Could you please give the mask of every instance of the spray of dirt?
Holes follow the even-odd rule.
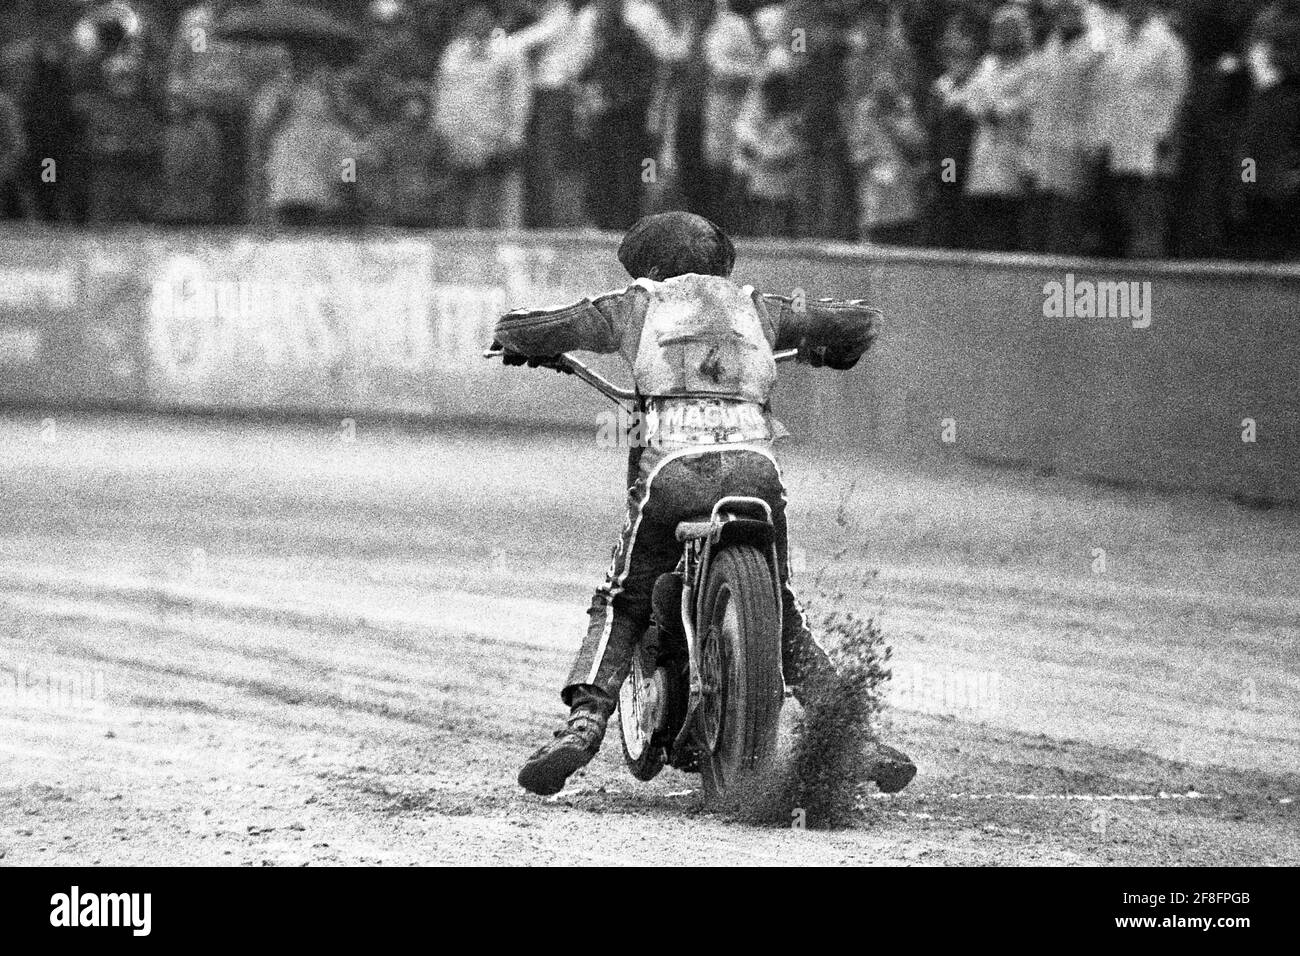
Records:
[[[800,672],[808,676],[795,691],[800,705],[783,745],[768,769],[735,790],[734,816],[752,824],[827,829],[846,827],[862,821],[867,812],[861,795],[873,768],[880,714],[883,710],[891,651],[875,619],[848,609],[873,588],[877,572],[868,554],[870,537],[855,521],[856,480],[845,489],[833,519],[844,535],[842,545],[812,578],[812,597],[806,609],[808,623],[829,656],[833,669],[828,670],[822,662],[801,662]]]
[[[753,825],[791,826],[812,829],[842,828],[863,821],[862,790],[870,774],[885,686],[890,677],[888,665],[892,653],[874,619],[840,609],[845,595],[820,591],[808,621],[826,648],[835,670],[819,667],[796,693],[803,710],[797,711],[787,739],[772,767],[735,791],[734,816]]]
[[[820,629],[827,639],[835,672],[819,675],[801,691],[803,713],[795,721],[793,749],[783,775],[782,802],[810,828],[842,827],[861,819],[860,791],[870,772],[876,725],[883,706],[883,689],[890,675],[887,665],[891,653],[875,621],[849,612],[830,612]]]

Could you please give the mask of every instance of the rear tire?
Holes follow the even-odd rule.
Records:
[[[700,764],[706,805],[724,806],[742,793],[747,780],[759,781],[776,753],[779,720],[785,694],[781,666],[780,621],[770,567],[763,553],[751,545],[738,544],[726,547],[711,560],[699,624],[702,687],[703,694],[697,714],[697,733],[702,749]]]

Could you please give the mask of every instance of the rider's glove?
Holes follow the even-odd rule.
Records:
[[[807,364],[815,368],[821,368],[825,363],[826,346],[810,346],[805,339],[799,343],[797,359],[800,363]]]
[[[842,371],[852,369],[860,358],[861,354],[846,353],[825,345],[809,345],[805,339],[798,347],[798,360],[815,368],[827,367],[836,370]]]
[[[527,363],[529,367],[546,367],[558,373],[567,374],[574,374],[572,369],[562,361],[560,356],[554,356],[550,357],[533,357],[528,359]]]
[[[508,350],[502,349],[502,364],[508,366],[523,366],[529,364],[529,360],[526,355]]]
[[[857,363],[861,357],[861,353],[855,354],[850,357],[832,350],[827,353],[824,360],[826,367],[839,371],[846,371],[852,369]]]
[[[491,347],[492,351],[501,353],[501,358],[504,365],[509,366],[526,366],[531,368],[546,367],[561,373],[572,374],[572,370],[560,360],[560,356],[530,356],[507,349],[498,341],[494,341]]]

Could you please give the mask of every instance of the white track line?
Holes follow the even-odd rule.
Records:
[[[1120,801],[1137,802],[1159,800],[1223,800],[1223,795],[1208,795],[1193,791],[1182,793],[1170,793],[1161,791],[1155,794],[1118,794],[1030,793],[956,793],[944,795],[922,794],[902,794],[920,798],[931,797],[942,799],[967,800],[1077,801]],[[885,799],[896,795],[876,792],[870,795],[875,799]],[[1292,798],[1283,798],[1280,802],[1288,804]]]

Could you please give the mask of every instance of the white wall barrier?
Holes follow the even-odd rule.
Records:
[[[740,243],[736,278],[785,295],[867,297],[887,314],[875,350],[850,374],[784,367],[776,412],[798,437],[864,454],[962,455],[1149,487],[1190,488],[1290,503],[1300,498],[1300,270],[1284,267],[1088,262],[790,244]],[[590,234],[407,233],[270,239],[241,232],[133,231],[108,233],[15,229],[0,233],[0,401],[214,410],[271,410],[347,415],[405,414],[444,419],[597,427],[603,400],[552,374],[503,369],[478,357],[499,314],[512,307],[561,303],[624,285],[612,237]]]

